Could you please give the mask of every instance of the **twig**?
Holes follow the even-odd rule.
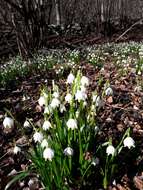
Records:
[[[132,25],[124,32],[115,40],[115,42],[119,41],[125,34],[131,30],[134,26],[138,24],[142,21],[143,21],[143,19],[140,19],[140,20],[136,22]]]

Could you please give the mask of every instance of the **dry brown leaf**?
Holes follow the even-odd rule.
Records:
[[[110,95],[107,99],[107,101],[109,104],[113,103],[113,97],[111,96]]]
[[[135,176],[133,180],[135,187],[140,190],[143,190],[143,179],[142,181],[139,177]]]

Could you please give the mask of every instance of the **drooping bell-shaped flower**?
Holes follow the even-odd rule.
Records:
[[[77,128],[77,121],[74,119],[69,119],[66,124],[68,128],[69,129],[73,130]]]
[[[108,96],[112,96],[113,95],[113,91],[111,87],[108,87],[105,91],[105,95]]]
[[[43,139],[41,143],[41,147],[43,148],[47,148],[48,147],[48,143],[46,139]]]
[[[69,92],[65,97],[65,101],[69,103],[72,101],[72,96]]]
[[[13,119],[9,117],[5,117],[4,121],[3,119],[3,124],[4,128],[13,128],[14,126],[14,120]]]
[[[17,146],[15,146],[13,150],[13,153],[16,154],[22,150]]]
[[[113,156],[115,153],[115,148],[111,145],[110,145],[106,148],[106,152],[108,156],[111,155]]]
[[[89,80],[86,76],[82,76],[81,81],[81,85],[84,86],[89,86]]]
[[[37,142],[41,143],[43,139],[43,134],[40,132],[35,132],[33,136],[34,141]]]
[[[38,98],[38,103],[41,107],[45,105],[46,105],[46,101],[44,96],[40,96],[39,100]]]
[[[134,142],[133,138],[129,137],[126,137],[123,142],[124,146],[124,147],[128,147],[130,150],[131,147],[135,147],[135,140]]]
[[[68,84],[72,84],[75,78],[75,76],[71,73],[70,73],[67,78],[67,82]]]
[[[70,147],[68,147],[64,149],[64,154],[67,156],[72,156],[73,154],[73,149]]]
[[[55,109],[55,108],[59,107],[60,103],[59,99],[55,98],[53,98],[50,105],[51,107],[51,108]]]
[[[50,148],[46,148],[43,152],[43,156],[45,160],[47,160],[52,161],[52,160],[54,156],[54,151]]]
[[[44,131],[45,129],[45,131],[50,129],[48,128],[51,128],[51,123],[47,120],[45,121],[44,122],[42,127]]]

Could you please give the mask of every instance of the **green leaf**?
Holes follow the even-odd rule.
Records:
[[[19,180],[21,180],[28,176],[29,175],[31,174],[27,171],[25,171],[21,173],[16,175],[10,182],[9,180],[9,182],[6,186],[4,190],[8,190],[13,184]]]

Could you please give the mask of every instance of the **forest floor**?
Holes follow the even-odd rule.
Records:
[[[106,141],[111,137],[115,140],[120,138],[127,128],[130,127],[132,132],[132,136],[136,143],[136,151],[134,151],[131,157],[126,156],[119,171],[115,176],[115,183],[109,185],[108,189],[117,190],[134,190],[143,190],[143,143],[142,139],[143,135],[143,61],[141,54],[143,43],[123,43],[115,45],[115,44],[91,47],[90,46],[82,50],[78,55],[73,51],[69,54],[67,49],[60,53],[60,56],[58,50],[51,50],[54,53],[48,52],[46,56],[52,56],[51,60],[54,62],[59,56],[61,61],[55,61],[57,63],[49,66],[50,61],[39,56],[40,57],[36,68],[32,66],[33,62],[30,63],[31,70],[26,71],[26,75],[14,72],[15,75],[4,73],[5,78],[9,76],[9,81],[2,81],[0,91],[0,189],[3,190],[13,174],[25,169],[30,162],[25,158],[24,153],[13,154],[13,147],[14,143],[19,144],[20,147],[24,147],[26,143],[27,143],[15,125],[14,130],[7,131],[3,126],[3,121],[6,110],[9,110],[14,117],[22,126],[26,118],[34,118],[34,122],[37,123],[42,116],[42,114],[37,101],[40,95],[40,88],[44,85],[51,87],[53,79],[64,90],[64,83],[68,75],[71,70],[82,70],[83,74],[89,78],[90,82],[90,90],[95,90],[100,94],[104,85],[108,81],[113,91],[113,96],[103,98],[104,105],[99,112],[97,118],[97,123],[102,130],[100,136],[101,142]],[[12,190],[26,190],[31,189],[28,185],[28,178],[22,183],[18,183],[10,188]],[[3,73],[5,69],[14,68],[8,65],[0,69]],[[100,189],[103,188],[98,186],[93,189]],[[19,72],[23,71],[21,69],[17,70]],[[15,58],[11,63],[13,65]],[[27,134],[31,135],[32,131]],[[64,57],[65,51],[67,55]],[[45,65],[41,65],[43,61]],[[74,62],[74,67],[71,63]],[[37,66],[41,64],[40,68]],[[121,161],[123,156],[121,155]]]

